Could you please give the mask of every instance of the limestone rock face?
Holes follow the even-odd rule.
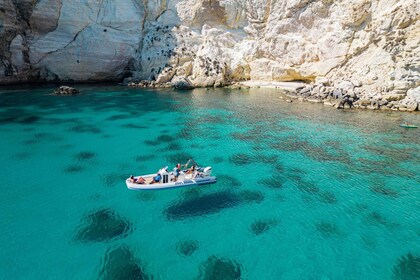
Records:
[[[314,82],[324,80],[339,90],[370,100],[375,96],[396,96],[401,105],[418,102],[416,98],[408,97],[407,91],[420,87],[420,0],[286,0],[282,1],[254,0],[163,0],[151,1],[129,0],[76,0],[72,1],[56,0],[0,0],[0,83],[58,80],[90,81],[121,80],[126,77],[142,80],[155,80],[159,83],[166,83],[178,78],[187,78],[193,86],[222,86],[238,81],[250,80]]]

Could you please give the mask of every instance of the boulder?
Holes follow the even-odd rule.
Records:
[[[157,83],[165,83],[171,81],[171,80],[175,74],[175,70],[172,68],[165,68],[159,75],[156,80]]]
[[[175,89],[184,90],[189,90],[194,88],[193,84],[190,82],[188,78],[182,77],[176,77],[172,82],[172,84]]]
[[[325,86],[331,86],[331,80],[325,77],[318,77],[315,79],[315,83],[318,84]]]
[[[407,97],[412,99],[418,102],[419,104],[420,102],[420,87],[416,87],[418,88],[414,88],[407,91]]]
[[[354,86],[352,82],[348,81],[343,81],[339,83],[336,87],[339,89],[346,90],[346,91],[353,90],[354,88]]]
[[[386,94],[382,96],[384,97],[383,98],[387,100],[388,101],[398,101],[404,99],[406,95],[404,94]]]
[[[361,99],[357,101],[356,100],[355,104],[361,106],[367,106],[371,105],[371,100],[367,99]]]
[[[73,95],[78,93],[80,92],[76,89],[72,87],[66,86],[60,86],[60,87],[54,90],[54,94],[61,95]]]

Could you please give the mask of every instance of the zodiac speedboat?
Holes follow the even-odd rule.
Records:
[[[403,123],[405,124],[401,124],[398,126],[402,127],[407,128],[417,128],[419,127],[413,124]]]
[[[212,168],[210,167],[198,167],[194,161],[190,160],[183,166],[188,169],[181,170],[178,177],[175,182],[175,173],[169,171],[167,166],[161,169],[156,173],[152,174],[136,176],[131,177],[126,179],[127,188],[135,190],[152,190],[172,188],[192,186],[202,185],[207,184],[212,184],[217,182],[217,178],[215,176],[211,176]],[[195,169],[192,173],[187,172],[190,170],[188,166],[191,162]],[[160,175],[160,181],[152,184],[151,183],[157,175]],[[138,179],[142,177],[144,180],[144,184],[137,183]]]

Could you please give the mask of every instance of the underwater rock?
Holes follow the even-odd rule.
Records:
[[[315,226],[318,231],[323,235],[326,237],[337,236],[341,235],[341,233],[339,229],[335,224],[328,222],[323,221],[321,222],[317,222]]]
[[[217,176],[218,185],[220,186],[227,187],[238,187],[242,186],[242,183],[236,178],[232,176],[222,174]]]
[[[393,274],[395,279],[402,280],[416,280],[420,279],[420,257],[409,253],[405,255],[400,257],[395,265],[394,264],[393,270]]]
[[[120,174],[109,174],[105,175],[102,175],[101,177],[101,181],[104,186],[108,187],[112,187],[116,185],[118,183],[124,181],[128,176]]]
[[[179,254],[182,256],[189,256],[193,254],[199,247],[199,243],[197,241],[191,240],[187,240],[189,241],[182,241],[178,242],[176,247],[177,249],[178,254]]]
[[[375,185],[370,188],[373,193],[374,191],[374,193],[390,197],[394,197],[395,198],[399,197],[399,193],[397,191],[384,187],[386,186],[380,185]]]
[[[175,138],[169,135],[163,134],[159,136],[156,139],[157,142],[171,142],[175,140]]]
[[[319,188],[317,187],[315,183],[309,182],[301,182],[299,183],[298,184],[298,188],[301,192],[310,193],[317,193],[319,192]]]
[[[76,165],[71,165],[64,168],[64,173],[71,174],[71,173],[75,173],[79,172],[83,170],[82,166]]]
[[[285,180],[279,180],[279,178],[273,177],[269,178],[266,178],[258,181],[258,185],[259,184],[272,189],[279,189],[283,188],[284,184],[285,184]]]
[[[74,157],[78,160],[80,161],[92,159],[96,156],[96,154],[92,152],[81,152],[77,154]]]
[[[375,225],[380,225],[392,228],[399,226],[397,223],[389,221],[388,219],[378,212],[376,211],[372,211],[368,213],[366,217],[366,221],[370,224]]]
[[[221,258],[214,256],[210,256],[205,262],[201,264],[199,277],[196,279],[203,280],[216,280],[214,279],[223,280],[237,280],[241,279],[241,266],[237,261]]]
[[[243,203],[254,203],[252,202],[258,203],[262,202],[264,200],[264,196],[262,193],[262,192],[257,191],[243,190],[245,191],[241,191],[239,194]]]
[[[145,273],[145,271],[139,259],[136,258],[133,253],[128,246],[121,246],[114,249],[109,249],[105,255],[99,275],[99,279],[104,280],[145,280],[152,279],[154,278]]]
[[[259,203],[265,199],[261,192],[253,191],[244,191],[237,193],[229,190],[227,191],[220,191],[215,193],[194,195],[177,201],[169,206],[163,211],[168,220],[172,221],[201,216],[218,213],[223,210],[237,206],[243,203]]]
[[[253,161],[251,156],[247,155],[248,154],[244,154],[240,153],[242,154],[236,154],[230,157],[229,160],[236,165],[244,165],[249,164]]]
[[[132,231],[132,227],[131,223],[118,215],[111,209],[107,208],[103,209],[100,209],[85,216],[82,221],[77,231],[76,237],[78,241],[85,243],[92,242],[98,242],[109,241],[118,238],[124,238]]]
[[[278,221],[271,219],[265,219],[261,220],[258,220],[251,224],[251,230],[255,235],[259,235],[267,231],[278,224]]]
[[[224,161],[223,157],[214,157],[213,160],[214,163],[220,163]]]
[[[334,204],[337,203],[337,199],[333,192],[327,191],[323,191],[319,193],[319,197],[320,201],[326,203],[330,204]]]
[[[168,220],[181,220],[187,218],[212,214],[222,211],[224,209],[234,207],[240,204],[241,200],[239,196],[234,193],[229,191],[220,192],[209,194],[204,195],[184,200],[178,201],[165,209],[164,213]]]

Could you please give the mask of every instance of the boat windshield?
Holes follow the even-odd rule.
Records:
[[[192,159],[190,159],[187,161],[188,162],[183,165],[185,169],[189,169],[190,168],[193,166],[198,167],[198,164]]]

